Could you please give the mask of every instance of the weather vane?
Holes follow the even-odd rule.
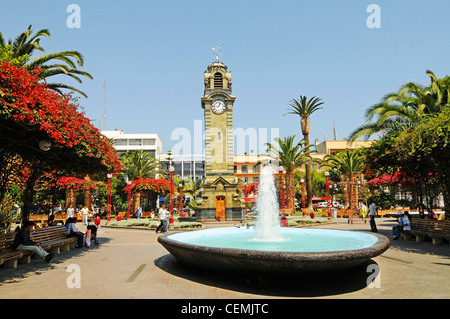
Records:
[[[220,61],[219,60],[219,55],[221,55],[221,46],[220,48],[217,42],[216,45],[213,49],[212,47],[212,49],[216,57],[216,62]]]

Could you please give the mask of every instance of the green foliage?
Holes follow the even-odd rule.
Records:
[[[326,179],[325,172],[314,168],[311,171],[311,175],[312,193],[315,195],[313,196],[322,197],[326,196]],[[301,179],[306,179],[306,175],[305,171],[296,170],[294,174],[295,178],[296,197],[301,200],[302,188]]]
[[[19,35],[13,40],[6,42],[2,33],[0,31],[0,47],[1,51],[8,50],[6,59],[10,59],[15,66],[22,67],[29,71],[39,68],[39,72],[36,76],[47,81],[47,87],[63,95],[62,89],[67,89],[71,91],[77,92],[83,96],[88,97],[85,93],[74,87],[61,83],[48,83],[50,78],[57,75],[65,75],[75,80],[79,83],[82,83],[81,76],[93,79],[92,75],[84,71],[77,69],[77,65],[82,67],[84,63],[84,59],[81,53],[77,51],[65,51],[54,53],[46,53],[31,59],[35,51],[39,51],[44,52],[44,50],[40,45],[40,41],[43,37],[50,38],[50,31],[47,29],[42,29],[33,34],[32,26],[30,25],[27,29]]]
[[[2,64],[5,62],[7,62],[14,66],[20,67],[29,57],[28,54],[23,55],[18,57],[15,56],[13,50],[12,45],[8,45],[4,47],[0,47],[0,64]]]
[[[143,179],[154,178],[157,173],[161,174],[165,174],[167,171],[161,170],[162,164],[147,152],[141,150],[132,152],[128,152],[124,154],[120,158],[123,164],[124,168],[123,173],[128,176],[128,180],[132,181],[134,180]]]
[[[20,188],[16,185],[12,184],[9,188],[6,193],[3,199],[0,203],[0,233],[5,233],[9,231],[11,227],[13,221],[13,217],[12,211],[14,203],[17,201],[21,194]]]
[[[128,219],[130,220],[113,221],[109,222],[107,226],[124,227],[139,227],[152,228],[156,228],[158,220],[156,219]],[[175,220],[173,225],[175,229],[197,228],[201,228],[202,226],[203,225],[199,222],[179,222]]]

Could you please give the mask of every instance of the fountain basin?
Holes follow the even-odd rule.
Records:
[[[374,233],[359,232],[323,229],[282,228],[279,234],[279,240],[264,241],[254,240],[255,230],[252,226],[248,229],[244,227],[240,228],[229,227],[177,233],[160,236],[158,240],[180,263],[200,269],[229,272],[250,272],[291,274],[297,274],[313,272],[326,272],[343,270],[363,263],[372,258],[381,254],[389,248],[391,242],[387,237]]]

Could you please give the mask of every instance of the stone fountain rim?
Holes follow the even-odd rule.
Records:
[[[257,250],[234,248],[218,248],[185,243],[177,240],[171,239],[168,237],[176,233],[161,235],[157,241],[165,247],[174,247],[180,249],[188,249],[193,251],[215,255],[239,257],[245,258],[270,259],[298,261],[313,261],[326,260],[331,261],[335,260],[364,259],[371,258],[379,255],[386,251],[390,246],[391,242],[386,236],[377,233],[367,232],[340,230],[335,231],[360,233],[370,235],[377,237],[377,242],[370,246],[365,248],[345,250],[339,250],[323,252],[285,252],[261,250]]]

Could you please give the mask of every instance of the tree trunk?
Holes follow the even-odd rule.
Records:
[[[307,207],[309,210],[313,210],[312,193],[311,171],[310,163],[306,163],[305,166],[305,178],[306,182],[307,200]],[[307,146],[304,151],[309,152],[309,121],[306,117],[306,119],[302,119],[301,123],[302,127],[302,132],[304,136],[306,146]]]
[[[65,208],[66,210],[71,207],[71,208],[75,208],[76,200],[76,191],[72,188],[68,188],[66,189],[66,193]]]
[[[141,195],[140,191],[135,191],[137,192],[133,193],[132,210],[130,213],[131,217],[137,216],[136,215],[136,213],[139,207],[140,207],[140,203]]]
[[[41,172],[42,166],[43,168],[43,163],[39,160],[34,166],[31,171],[30,175],[27,180],[26,183],[26,187],[23,193],[23,202],[22,219],[22,223],[28,220],[29,220],[29,216],[31,211],[31,208],[33,201],[35,190],[34,188],[37,180]]]
[[[286,173],[286,192],[287,204],[287,208],[291,211],[295,210],[294,209],[295,193],[294,177],[294,173],[291,171],[287,172]]]

